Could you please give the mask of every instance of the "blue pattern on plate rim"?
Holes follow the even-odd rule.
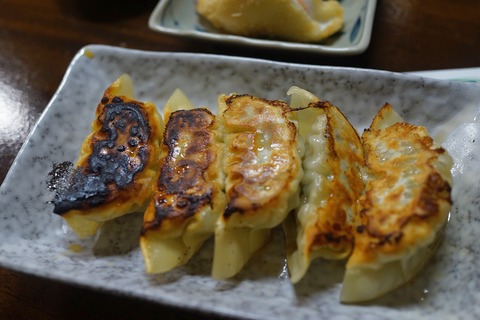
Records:
[[[361,28],[362,28],[362,16],[364,16],[366,12],[367,6],[368,5],[364,5],[361,10],[356,20],[356,21],[351,30],[350,36],[349,39],[351,44],[356,43],[357,39],[358,35],[359,36]]]

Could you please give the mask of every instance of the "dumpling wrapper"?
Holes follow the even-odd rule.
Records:
[[[199,14],[212,23],[215,28],[234,34],[251,37],[270,37],[300,42],[318,42],[338,32],[343,26],[344,19],[343,8],[338,1],[308,0],[299,1],[295,0],[248,0],[244,1],[232,0],[197,0],[196,10]]]
[[[192,104],[180,90],[176,90],[167,103],[165,107],[166,126],[162,148],[162,158],[154,196],[145,213],[140,243],[146,266],[146,272],[151,274],[164,273],[188,262],[191,257],[195,254],[205,241],[213,235],[216,221],[225,208],[226,201],[223,190],[224,180],[221,164],[223,150],[222,131],[212,113],[204,108],[192,109]]]
[[[439,241],[451,207],[451,191],[452,179],[450,171],[453,163],[446,150],[435,144],[425,128],[406,123],[387,103],[375,117],[370,127],[362,135],[366,159],[365,190],[359,201],[359,212],[355,233],[355,246],[347,263],[341,294],[341,302],[352,303],[374,299],[398,287],[411,279],[431,257]]]
[[[302,161],[304,174],[301,184],[302,193],[300,205],[295,214],[290,216],[284,223],[287,239],[287,258],[291,282],[296,283],[302,279],[309,267],[312,260],[318,257],[329,259],[344,259],[350,254],[353,244],[353,226],[356,213],[356,201],[359,197],[363,189],[363,183],[361,177],[361,171],[364,161],[362,144],[356,131],[340,111],[328,102],[322,102],[311,93],[297,87],[292,87],[288,92],[291,96],[291,107],[302,108],[297,111],[299,122],[299,129],[304,139],[305,154]]]
[[[181,89],[176,88],[169,98],[166,103],[163,110],[163,118],[166,124],[169,118],[171,113],[180,110],[189,110],[194,109],[194,105]]]
[[[153,185],[157,171],[160,148],[160,141],[164,124],[154,105],[148,102],[144,103],[133,99],[134,92],[132,80],[128,75],[124,74],[111,84],[106,90],[96,110],[96,118],[91,127],[91,132],[83,142],[78,160],[72,172],[67,178],[66,186],[57,192],[54,201],[54,213],[61,215],[70,227],[81,239],[94,235],[103,222],[108,221],[129,213],[138,212],[143,212],[153,193]]]
[[[284,102],[267,100],[247,95],[221,95],[219,99],[219,110],[218,117],[225,130],[224,140],[225,144],[224,168],[226,176],[225,188],[227,196],[227,207],[217,224],[215,231],[215,243],[212,276],[218,279],[224,279],[236,275],[255,252],[261,248],[270,238],[271,229],[283,222],[290,210],[297,206],[299,201],[298,185],[302,175],[301,161],[296,124],[290,118],[291,114],[289,106]]]

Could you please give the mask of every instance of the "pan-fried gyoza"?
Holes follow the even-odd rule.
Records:
[[[246,1],[230,0],[198,0],[196,4],[196,11],[216,28],[222,31],[243,36],[275,38],[301,42],[318,42],[336,33],[343,27],[344,19],[343,7],[338,1],[308,0],[250,0]]]
[[[282,223],[290,210],[297,206],[299,201],[298,184],[302,176],[301,159],[296,124],[290,120],[291,110],[285,102],[267,100],[248,95],[232,95],[219,97],[219,119],[225,130],[224,141],[225,145],[224,168],[226,175],[225,187],[227,198],[227,205],[217,224],[215,232],[215,244],[212,276],[221,279],[231,277],[238,273],[251,256],[269,240],[271,229]]]
[[[318,257],[329,259],[344,259],[350,254],[353,243],[353,225],[356,214],[356,202],[363,189],[360,171],[363,165],[363,150],[360,138],[355,130],[338,108],[325,101],[321,101],[309,92],[293,86],[289,91],[292,97],[291,107],[297,108],[299,123],[299,130],[303,138],[305,153],[303,161],[304,176],[300,184],[301,190],[301,202],[295,213],[290,216],[284,223],[287,239],[287,259],[292,283],[296,283],[304,276],[312,260]]]
[[[91,127],[91,132],[84,140],[81,149],[79,158],[72,172],[67,178],[66,186],[58,191],[53,201],[54,207],[54,213],[61,215],[66,221],[69,227],[81,237],[88,237],[94,234],[102,223],[132,212],[143,212],[151,197],[158,164],[160,145],[160,139],[163,128],[163,121],[153,104],[133,100],[133,85],[129,75],[123,75],[112,84],[105,92],[96,110],[96,118]]]
[[[164,134],[159,174],[154,195],[145,213],[140,242],[148,273],[160,273],[168,271],[187,262],[200,247],[214,232],[215,223],[225,207],[225,196],[223,190],[224,179],[221,164],[223,149],[221,130],[218,126],[215,116],[205,108],[194,109],[187,103],[182,105],[181,101],[186,101],[185,96],[177,91],[168,102],[165,112],[166,128]]]
[[[365,190],[360,198],[355,231],[355,244],[352,254],[348,260],[340,299],[344,302],[356,302],[374,299],[410,280],[430,258],[441,238],[442,231],[446,223],[451,205],[451,190],[452,180],[451,175],[452,159],[444,149],[435,144],[425,128],[407,123],[396,113],[390,105],[386,104],[375,117],[369,129],[364,132],[362,137],[365,153]]]
[[[97,108],[90,135],[83,141],[79,159],[62,188],[58,189],[53,201],[55,213],[61,215],[80,237],[92,236],[102,223],[131,212],[145,212],[139,241],[148,274],[166,272],[187,263],[207,239],[214,239],[212,278],[223,279],[234,277],[268,241],[273,228],[283,224],[287,246],[287,262],[292,284],[303,279],[314,258],[347,260],[340,300],[348,304],[374,299],[409,281],[429,259],[439,242],[451,208],[452,160],[446,150],[435,144],[425,128],[407,123],[386,103],[360,137],[339,108],[298,87],[289,89],[290,103],[243,94],[219,95],[217,115],[205,108],[196,108],[181,90],[176,89],[164,107],[165,125],[153,104],[133,100],[133,84],[126,74],[107,88]]]

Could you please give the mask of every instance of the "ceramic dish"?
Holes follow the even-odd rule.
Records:
[[[480,124],[475,120],[480,107],[480,87],[475,83],[449,82],[381,71],[288,64],[261,60],[198,54],[145,52],[105,46],[91,45],[81,50],[73,60],[61,84],[16,158],[0,189],[0,266],[73,284],[202,312],[257,319],[338,319],[357,318],[361,314],[361,319],[435,318],[480,317],[480,270],[477,265],[480,258],[480,188],[478,163],[480,155]],[[88,241],[80,241],[63,226],[62,219],[51,213],[53,207],[48,203],[54,196],[46,189],[47,174],[55,163],[75,160],[82,141],[94,117],[94,111],[104,89],[124,71],[132,76],[138,99],[152,101],[161,108],[175,88],[180,88],[199,106],[207,106],[215,111],[217,93],[248,93],[270,99],[287,99],[286,92],[291,85],[298,85],[339,106],[359,131],[364,129],[381,106],[388,100],[408,121],[427,126],[431,133],[445,138],[444,145],[457,161],[454,168],[455,185],[453,193],[454,204],[443,242],[430,264],[411,282],[368,305],[345,305],[338,302],[344,267],[344,262],[315,261],[304,279],[296,287],[290,284],[285,264],[282,232],[278,229],[273,240],[253,258],[237,277],[228,281],[214,281],[210,276],[213,243],[209,241],[187,265],[158,277],[146,276],[138,242],[142,214],[129,215],[106,224],[99,236]]]
[[[480,82],[480,67],[472,68],[463,68],[453,69],[435,70],[431,70],[410,72],[410,74],[425,77],[454,81],[476,82]]]
[[[189,0],[160,0],[149,19],[149,27],[156,31],[177,36],[182,36],[247,46],[262,47],[274,49],[284,49],[311,52],[332,55],[352,55],[359,54],[365,51],[369,46],[376,4],[376,0],[341,0],[345,16],[345,24],[341,32],[318,44],[310,44],[280,41],[260,39],[224,34],[217,31],[210,25],[199,17],[195,11],[195,1]]]

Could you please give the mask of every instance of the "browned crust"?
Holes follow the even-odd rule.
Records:
[[[92,209],[98,209],[103,205],[108,205],[114,201],[121,203],[126,202],[133,195],[142,190],[143,186],[136,182],[138,176],[145,168],[150,166],[152,162],[157,160],[158,148],[153,142],[160,129],[156,122],[150,123],[149,119],[154,116],[151,112],[156,112],[153,106],[147,107],[144,103],[122,96],[111,96],[106,92],[96,110],[96,119],[92,125],[92,133],[84,142],[82,146],[82,154],[76,167],[70,176],[69,186],[58,194],[54,202],[55,206],[54,213],[63,214],[71,210],[81,210],[83,214],[87,214]]]
[[[260,208],[277,206],[278,199],[282,197],[281,190],[287,189],[289,183],[297,173],[297,168],[295,163],[296,143],[297,128],[293,122],[289,121],[287,114],[291,111],[290,107],[283,101],[264,99],[250,95],[231,95],[225,99],[226,108],[223,113],[227,134],[232,134],[233,140],[226,144],[227,152],[230,156],[225,166],[229,182],[233,186],[226,191],[228,203],[223,216],[228,219],[232,214],[252,215]],[[268,163],[259,163],[255,148],[259,138],[255,135],[262,130],[271,135],[275,143],[282,143],[282,149],[273,151]],[[246,115],[247,106],[251,106],[250,111],[253,115]],[[280,180],[275,178],[281,176]],[[276,186],[271,183],[278,183]]]
[[[335,198],[329,199],[325,208],[323,208],[323,213],[318,216],[315,224],[308,230],[307,241],[309,245],[308,251],[311,252],[318,248],[327,247],[337,251],[343,251],[348,254],[353,244],[353,216],[348,217],[344,207],[353,207],[357,198],[359,197],[363,189],[363,185],[359,170],[363,163],[363,152],[362,157],[358,157],[354,151],[348,152],[344,150],[340,150],[342,142],[338,141],[336,132],[340,129],[344,139],[361,150],[362,147],[359,135],[341,111],[327,101],[318,101],[310,104],[309,107],[323,109],[327,118],[326,129],[325,127],[324,136],[328,142],[328,155],[327,164],[332,170],[333,180],[328,186],[330,193],[335,195]],[[346,161],[348,165],[347,171],[343,172],[340,166],[340,160]],[[349,185],[345,186],[345,181],[340,181],[340,177],[342,173],[346,175],[346,179]],[[340,157],[338,152],[341,152]]]
[[[398,219],[394,227],[389,230],[381,230],[384,228],[379,228],[388,217],[388,212],[382,211],[377,213],[376,217],[372,219],[372,214],[374,210],[373,197],[369,191],[361,201],[362,210],[358,213],[362,223],[356,227],[356,232],[360,234],[364,233],[368,234],[370,248],[399,245],[403,237],[405,228],[410,224],[420,224],[429,220],[437,220],[441,207],[441,202],[451,204],[451,188],[448,182],[443,179],[438,173],[431,173],[426,177],[424,186],[418,197],[415,207],[417,209],[408,215],[404,215]],[[394,191],[389,200],[396,201],[400,194]],[[387,247],[385,250],[390,251]],[[395,250],[392,246],[391,250]]]
[[[215,191],[213,184],[209,179],[207,172],[214,163],[218,155],[213,148],[215,137],[212,130],[215,125],[215,116],[206,109],[195,109],[191,110],[180,110],[172,113],[165,128],[163,144],[163,157],[161,161],[160,173],[157,182],[157,188],[154,198],[145,215],[145,219],[142,234],[152,229],[171,228],[185,223],[205,206],[213,206],[212,202]]]
[[[352,260],[359,262],[373,262],[377,254],[395,255],[402,252],[408,248],[429,241],[433,234],[441,228],[447,219],[448,209],[452,203],[451,196],[451,186],[437,171],[433,165],[446,150],[439,148],[435,148],[432,139],[428,136],[425,128],[405,123],[397,123],[383,130],[366,130],[363,137],[364,141],[366,158],[366,166],[372,175],[373,179],[367,183],[364,195],[359,199],[359,207],[358,224],[356,230],[356,249]],[[386,147],[397,152],[397,156],[390,160],[382,161],[375,153],[376,144],[383,142]],[[398,183],[401,174],[407,170],[412,170],[416,172],[414,182],[410,188],[404,184]],[[406,142],[415,147],[415,155],[408,154],[408,150],[403,150],[402,145]],[[378,199],[382,195],[382,204]]]

